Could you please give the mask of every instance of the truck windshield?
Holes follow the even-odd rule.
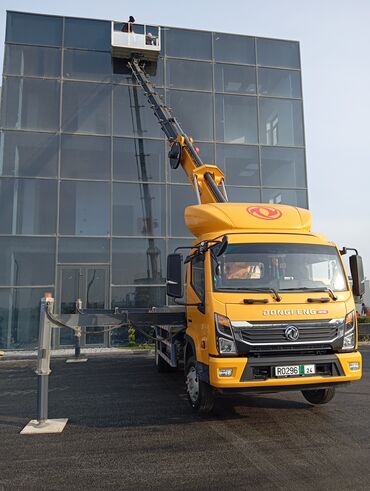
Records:
[[[215,291],[247,291],[272,288],[279,291],[291,291],[323,289],[324,290],[328,288],[334,291],[345,291],[347,287],[346,279],[342,265],[335,247],[323,245],[305,244],[270,243],[253,243],[251,244],[229,244],[224,254],[216,258],[218,246],[214,246],[213,271],[213,283]]]

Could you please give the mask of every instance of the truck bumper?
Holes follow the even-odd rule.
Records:
[[[329,385],[348,382],[361,379],[362,373],[362,358],[360,352],[354,352],[315,356],[270,358],[231,358],[209,357],[209,378],[211,386],[220,389],[268,388],[282,390],[286,388],[292,390],[297,386],[297,390],[301,390],[302,386],[314,386],[318,384]],[[322,370],[323,374],[304,376],[274,377],[274,366],[295,365],[301,364],[315,364],[318,369]],[[231,376],[220,376],[220,369],[232,369]],[[264,377],[263,379],[257,377]]]

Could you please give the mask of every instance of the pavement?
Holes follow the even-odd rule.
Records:
[[[222,489],[315,490],[368,490],[370,486],[370,346],[361,346],[364,359],[364,375],[362,381],[340,388],[332,402],[324,406],[312,407],[299,392],[258,395],[228,396],[218,400],[213,416],[201,417],[193,413],[187,402],[182,373],[158,374],[154,366],[153,356],[149,351],[139,354],[115,353],[89,357],[88,363],[68,364],[61,358],[52,360],[49,400],[49,418],[70,418],[63,433],[51,435],[19,435],[20,431],[29,420],[36,418],[36,391],[35,360],[0,359],[0,490],[74,490],[99,489],[151,490],[155,489],[214,490]]]

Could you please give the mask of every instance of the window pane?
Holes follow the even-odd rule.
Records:
[[[136,236],[146,235],[151,236],[165,235],[166,229],[165,200],[165,186],[157,184],[116,183],[115,183],[113,187],[113,235]]]
[[[165,35],[166,55],[174,57],[210,60],[212,57],[212,46],[211,33],[209,32],[189,30],[166,28],[165,31]]]
[[[50,285],[54,284],[55,256],[55,239],[51,238],[27,237],[0,237],[0,286]]]
[[[158,284],[165,283],[165,278],[164,265],[166,264],[165,257],[165,241],[162,239],[129,239],[113,239],[112,246],[112,283],[116,285],[145,284]]]
[[[301,89],[300,71],[281,70],[275,69],[260,68],[258,72],[259,88],[259,94],[273,96],[302,98]]]
[[[121,136],[137,136],[146,137],[163,138],[164,134],[155,116],[141,87],[135,86],[115,86],[113,92],[113,101],[114,135]]]
[[[60,84],[55,80],[50,80],[14,78],[5,78],[3,91],[2,118],[4,127],[20,129],[51,130],[57,130],[59,127],[59,96]]]
[[[110,259],[109,258],[110,254],[109,249],[110,243],[108,239],[84,238],[77,237],[75,238],[60,238],[58,244],[58,262],[61,263],[109,263]]]
[[[11,293],[11,289],[0,289],[0,349],[9,349],[12,337],[11,326],[9,322],[11,315],[9,318],[9,313],[11,306],[12,300]]]
[[[257,64],[261,65],[292,68],[300,68],[299,47],[299,42],[268,39],[257,39]]]
[[[85,296],[83,289],[83,285],[84,271],[78,267],[73,267],[67,268],[58,268],[58,282],[59,296],[57,308],[58,313],[65,314],[75,313],[76,309],[76,299]],[[71,329],[63,328],[59,330],[59,339],[60,345],[73,345],[73,332]]]
[[[222,95],[216,94],[216,136],[217,140],[232,143],[257,143],[257,106],[255,97],[228,95]]]
[[[167,87],[172,88],[178,88],[200,90],[204,90],[208,91],[212,90],[212,65],[209,63],[198,62],[182,60],[174,60],[168,59],[166,64],[167,74]]]
[[[294,190],[272,189],[262,189],[262,196],[263,202],[270,203],[274,203],[279,204],[279,203],[292,205],[304,208],[308,208],[307,191],[303,190]]]
[[[226,182],[229,184],[254,186],[255,185],[260,185],[258,147],[224,144],[216,144],[217,164],[225,174]]]
[[[145,286],[117,287],[112,288],[112,302],[111,307],[126,308],[149,308],[154,306],[159,307],[166,305],[166,291],[165,287],[153,286]],[[112,345],[118,345],[127,344],[127,329],[118,329],[112,332]],[[139,338],[140,333],[136,332],[136,342],[147,342],[147,338]]]
[[[110,53],[75,50],[65,50],[64,57],[64,77],[70,79],[90,80],[97,81],[110,81],[112,77],[112,58]]]
[[[44,289],[30,289],[13,289],[13,314],[12,331],[13,335],[12,344],[15,349],[30,347],[34,348],[38,346],[39,327],[40,307],[41,298],[44,296]]]
[[[65,82],[63,88],[63,130],[67,132],[74,132],[104,134],[111,134],[111,89],[110,85],[102,84],[70,82]]]
[[[102,309],[107,308],[107,284],[109,280],[109,271],[105,268],[97,268],[95,266],[87,269],[87,287],[86,308],[91,309]],[[101,326],[95,326],[97,327],[87,329],[85,341],[86,345],[103,344],[105,335],[102,331]]]
[[[260,143],[270,145],[282,145],[303,146],[304,142],[303,131],[303,125],[302,106],[301,101],[289,100],[259,98],[260,107],[259,122]]]
[[[8,348],[16,349],[33,348],[37,347],[38,343],[39,326],[40,306],[41,299],[45,293],[45,289],[41,288],[23,288],[21,289],[13,289],[11,297],[11,310],[10,337],[10,345]],[[53,288],[48,288],[49,292],[53,293]]]
[[[38,133],[32,132],[6,131],[1,134],[0,155],[3,163],[0,169],[1,175],[39,177],[57,177],[59,137],[56,135]]]
[[[86,270],[79,267],[79,266],[71,267],[58,268],[58,286],[60,290],[57,308],[58,311],[63,314],[68,314],[75,313],[76,309],[76,299],[81,298],[84,307],[86,307],[86,297],[84,287]],[[61,344],[68,344],[69,340],[71,345],[72,343],[73,334],[70,329],[60,329],[60,340]]]
[[[127,65],[127,61],[120,59],[116,58],[112,58],[113,68],[113,81],[116,83],[133,84],[137,85],[137,81],[133,74],[131,69]],[[145,71],[149,76],[151,81],[157,86],[164,86],[164,66],[163,59],[159,58],[156,62],[146,62],[145,67]]]
[[[200,300],[204,301],[205,297],[205,283],[204,260],[204,256],[198,257],[193,258],[191,265],[191,276],[192,274],[191,283],[194,290],[197,294]]]
[[[20,179],[8,178],[2,178],[0,181],[0,233],[5,234],[28,234],[43,235],[54,234],[56,230],[56,207],[57,185],[55,180]]]
[[[257,203],[261,201],[260,189],[256,188],[240,187],[230,186],[226,186],[227,194],[230,202],[253,203]]]
[[[192,236],[191,232],[186,227],[184,219],[184,211],[187,206],[197,204],[197,201],[195,193],[191,185],[169,185],[169,198],[170,228],[169,235],[177,237],[187,237]]]
[[[10,75],[29,76],[52,77],[59,77],[61,69],[61,53],[60,49],[43,47],[39,47],[16,45],[6,45],[4,72],[4,74]]]
[[[207,93],[202,93],[182,91],[170,90],[168,93],[168,103],[176,117],[181,123],[183,130],[190,136],[197,140],[213,140],[213,106],[212,95]]]
[[[108,235],[110,230],[110,183],[98,182],[68,181],[62,181],[60,185],[60,233],[64,235]]]
[[[221,61],[250,64],[255,64],[255,51],[254,38],[229,34],[214,33],[214,56],[216,61]]]
[[[61,176],[69,178],[94,179],[110,179],[110,171],[111,163],[110,154],[111,142],[109,137],[98,137],[70,135],[62,135],[61,152]]]
[[[62,29],[63,21],[62,17],[57,17],[42,15],[29,14],[14,12],[9,12],[7,15],[7,19],[6,42],[9,43],[30,44],[52,46],[61,46],[62,42]]]
[[[157,182],[165,180],[165,145],[163,141],[133,138],[114,138],[113,149],[113,167],[114,179],[132,181],[152,181]]]
[[[256,94],[256,71],[255,67],[248,67],[235,65],[221,64],[214,64],[215,70],[215,90],[219,92],[225,92],[245,94]]]
[[[78,48],[109,51],[111,50],[111,26],[110,22],[97,20],[66,18],[65,21],[65,25],[64,46],[70,48]]]
[[[201,142],[199,143],[195,143],[195,147],[199,149],[199,154],[201,158],[204,163],[213,164],[215,163],[215,153],[214,144]],[[171,182],[182,183],[190,184],[189,183],[188,179],[184,171],[180,165],[177,169],[171,169],[170,164],[168,157],[166,165],[169,173]]]
[[[188,254],[191,246],[194,240],[193,238],[183,238],[179,239],[169,239],[168,242],[168,254],[170,254],[174,253],[176,248],[179,247],[190,247],[188,248],[179,250],[178,252],[184,256],[184,259]],[[184,274],[183,277],[185,281],[185,268],[184,270]],[[186,264],[185,267],[186,269]]]
[[[262,179],[263,185],[268,186],[291,187],[306,187],[305,164],[304,149],[272,148],[262,147],[261,152]]]

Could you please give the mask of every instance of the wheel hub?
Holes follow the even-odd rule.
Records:
[[[196,402],[199,392],[199,383],[195,367],[191,366],[187,374],[186,384],[187,388],[187,391],[192,402]]]

